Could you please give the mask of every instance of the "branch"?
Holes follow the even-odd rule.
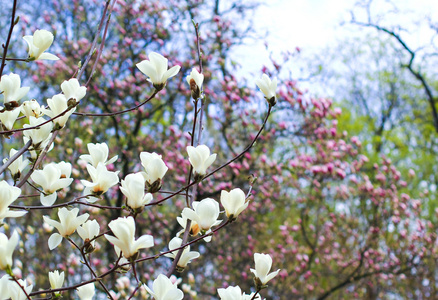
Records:
[[[3,49],[3,53],[0,70],[0,80],[3,73],[4,68],[6,65],[5,61],[6,59],[8,49],[9,45],[11,39],[14,26],[15,26],[18,19],[16,21],[15,16],[16,12],[17,0],[14,0],[12,10],[11,18],[11,22],[9,31],[7,39],[5,44],[2,45]]]
[[[423,87],[427,97],[427,100],[432,111],[433,123],[436,132],[438,133],[438,112],[435,104],[437,99],[432,95],[432,91],[424,76],[418,71],[414,70],[413,63],[416,53],[411,49],[408,46],[399,35],[393,31],[386,28],[380,26],[376,24],[359,22],[353,18],[352,23],[360,26],[367,27],[375,28],[376,30],[384,32],[396,39],[399,44],[409,53],[410,57],[408,65],[403,65],[403,67],[406,67],[415,78],[420,81]]]
[[[17,159],[24,153],[28,150],[32,143],[32,142],[30,139],[24,146],[11,157],[0,167],[0,174],[1,174]]]
[[[159,91],[155,90],[153,94],[146,100],[139,104],[131,108],[126,109],[122,111],[107,113],[103,113],[97,114],[99,113],[92,114],[94,113],[83,113],[77,112],[73,113],[74,115],[83,116],[103,116],[101,117],[109,116],[113,116],[136,110],[142,106],[147,103],[154,98]]]

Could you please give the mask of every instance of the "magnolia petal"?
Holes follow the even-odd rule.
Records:
[[[52,250],[58,246],[61,242],[62,241],[62,237],[61,235],[57,233],[53,233],[50,237],[48,241],[49,249]]]
[[[44,222],[58,229],[58,231],[61,226],[60,222],[50,219],[48,216],[43,216]]]
[[[159,299],[166,300],[182,300],[184,296],[184,294],[181,290],[177,289],[172,289],[166,293],[165,297]]]
[[[159,83],[157,82],[161,80],[158,77],[157,79],[158,75],[157,72],[155,68],[150,62],[151,61],[143,61],[137,64],[136,63],[137,68],[144,74],[150,77],[150,80],[154,83]]]
[[[105,234],[106,235],[104,235],[107,240],[112,244],[116,246],[120,249],[121,249],[120,245],[124,245],[125,244],[121,243],[119,239],[113,236]]]
[[[48,60],[59,60],[59,59],[56,55],[49,53],[45,52],[41,54],[38,59],[41,60],[41,59]]]
[[[29,49],[29,54],[30,56],[30,52],[33,46],[33,36],[23,36],[23,39],[27,42]]]
[[[50,206],[54,204],[57,198],[57,193],[55,192],[51,194],[50,194],[47,196],[45,196],[42,192],[40,195],[40,201],[43,206]]]
[[[179,72],[181,67],[177,65],[178,66],[174,66],[165,72],[164,72],[162,80],[165,81],[170,78],[174,76]]]
[[[269,282],[272,279],[277,276],[281,269],[277,269],[279,270],[273,272],[269,274],[265,277],[265,283]]]
[[[206,160],[204,164],[208,167],[216,160],[217,154],[215,153],[211,155],[210,155],[207,160]]]
[[[30,88],[31,87],[21,87],[18,92],[16,96],[17,99],[21,99],[22,98],[29,92]]]
[[[112,164],[114,162],[118,159],[118,155],[115,156],[108,160],[105,164],[106,165]]]
[[[132,246],[134,249],[138,249],[149,248],[154,246],[154,242],[153,237],[152,235],[143,235],[134,242]]]
[[[187,208],[184,208],[182,214],[184,216],[188,219],[195,221],[198,223],[200,222],[199,217],[197,213],[191,209]]]
[[[26,212],[28,211],[10,211],[6,213],[5,219],[6,217],[15,218],[20,217],[28,213]]]

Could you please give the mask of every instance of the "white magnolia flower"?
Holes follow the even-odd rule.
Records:
[[[34,150],[38,150],[47,144],[51,137],[51,132],[53,128],[52,122],[49,122],[34,129],[26,130],[23,133],[26,138],[31,140]],[[29,118],[29,124],[24,124],[22,128],[27,128],[37,126],[48,120],[46,120],[42,117],[38,118],[31,116]]]
[[[245,203],[246,199],[245,194],[241,189],[237,188],[228,192],[224,190],[221,192],[221,196],[220,200],[222,204],[225,209],[227,217],[231,220],[232,220],[236,219],[239,214],[245,209],[246,209],[249,203],[250,202]]]
[[[36,99],[31,99],[31,100],[23,102],[23,103],[21,106],[21,112],[28,118],[31,116],[37,118],[43,115],[44,115],[43,110],[44,110],[44,106],[39,104]]]
[[[48,273],[50,285],[51,285],[51,289],[57,289],[62,288],[64,281],[64,272],[59,273],[58,269],[54,271]],[[59,294],[59,293],[60,292],[56,293]]]
[[[28,43],[29,49],[28,53],[29,55],[29,59],[34,60],[43,60],[41,59],[50,60],[58,60],[59,58],[55,55],[48,53],[44,52],[52,45],[54,38],[53,34],[46,30],[36,30],[32,36],[29,35],[22,38]]]
[[[57,191],[67,187],[73,182],[73,178],[69,178],[71,174],[71,163],[61,162],[59,163],[52,163],[45,165],[42,170],[36,170],[32,173],[31,178],[35,183],[41,186],[44,192],[40,194],[40,200],[43,206],[48,206],[53,205],[57,198]]]
[[[139,249],[152,247],[154,244],[153,237],[150,235],[144,235],[139,238],[135,241],[135,222],[132,216],[128,217],[119,217],[118,219],[111,221],[108,225],[115,236],[105,235],[106,239],[121,250],[124,257],[128,259],[135,256],[138,253]]]
[[[204,78],[204,75],[198,72],[196,68],[193,68],[189,76],[185,77],[187,81],[190,86],[191,92],[193,99],[198,99],[201,95],[201,90]]]
[[[162,156],[154,152],[154,153],[145,152],[141,152],[140,155],[141,163],[145,170],[146,171],[142,173],[145,178],[147,184],[149,188],[149,191],[153,193],[156,192],[161,188],[162,180],[168,169],[163,160],[162,161]]]
[[[61,84],[61,88],[63,93],[67,99],[67,100],[71,99],[75,99],[76,102],[78,102],[83,98],[85,97],[87,88],[84,86],[80,86],[79,82],[76,78],[72,78],[71,80],[65,81]]]
[[[47,216],[43,216],[44,221],[48,224],[56,228],[59,233],[53,233],[50,237],[48,241],[49,249],[52,250],[58,246],[61,242],[63,237],[67,237],[74,233],[78,227],[85,222],[88,218],[90,214],[86,213],[79,216],[77,216],[80,210],[77,208],[70,210],[64,207],[59,209],[58,215],[60,222],[51,219]]]
[[[32,290],[33,286],[32,284],[27,285],[27,282],[21,279],[18,279],[18,284],[15,282],[13,282],[8,285],[9,289],[9,297],[13,300],[27,300],[28,298],[24,292],[23,287],[27,294],[30,294]]]
[[[55,117],[62,114],[63,115],[53,120],[56,129],[60,129],[64,127],[68,119],[71,115],[76,109],[76,107],[70,108],[72,109],[66,110],[69,108],[68,104],[68,100],[64,94],[58,94],[48,99],[47,102],[50,109],[43,109],[44,113],[51,118]]]
[[[77,292],[80,299],[81,300],[92,300],[94,295],[95,295],[95,286],[93,282],[79,287],[77,288]]]
[[[11,267],[13,262],[12,257],[13,252],[18,244],[19,240],[19,236],[17,232],[15,231],[14,231],[10,239],[3,233],[0,233],[0,268],[1,270],[5,270]]]
[[[242,292],[240,287],[238,286],[230,286],[225,289],[226,288],[221,288],[217,289],[219,296],[221,300],[242,300]]]
[[[256,79],[256,85],[258,86],[265,96],[265,98],[272,107],[276,104],[276,95],[277,83],[277,79],[275,78],[271,82],[271,79],[265,74],[263,74],[261,79]]]
[[[255,275],[256,279],[255,279],[257,286],[257,288],[264,288],[262,287],[266,285],[266,283],[272,279],[279,273],[280,269],[274,272],[269,273],[270,270],[272,265],[272,259],[270,255],[269,254],[265,254],[255,253],[254,255],[255,265],[255,269],[250,269],[251,272]]]
[[[10,277],[7,273],[0,278],[0,299],[2,300],[9,299],[10,297],[9,285],[10,283]]]
[[[216,159],[217,154],[214,154],[210,155],[210,149],[205,145],[200,145],[196,147],[196,148],[192,146],[187,146],[187,151],[189,156],[189,160],[191,164],[193,167],[193,171],[195,175],[197,174],[202,177],[206,175],[206,170]]]
[[[93,167],[97,167],[99,163],[103,163],[104,165],[108,165],[112,163],[117,160],[118,156],[117,155],[112,158],[108,160],[109,149],[106,143],[98,143],[96,144],[90,143],[86,145],[90,154],[85,154],[80,156],[80,160],[81,159],[85,161],[92,165]]]
[[[12,110],[5,110],[4,112],[0,112],[0,121],[4,130],[12,130],[14,124],[17,119],[20,112],[20,108],[16,107],[18,108],[16,108]],[[2,110],[2,107],[0,107],[0,110]]]
[[[184,269],[187,265],[189,263],[194,259],[198,258],[200,255],[200,253],[196,251],[190,251],[190,245],[186,246],[188,247],[185,247],[179,260],[177,266],[182,269]],[[180,247],[182,244],[183,239],[176,237],[174,237],[169,243],[169,250],[175,249]],[[179,250],[178,250],[173,251],[173,252],[165,254],[164,256],[171,258],[175,258]]]
[[[174,66],[168,70],[168,60],[160,54],[153,52],[149,53],[149,60],[144,60],[137,64],[136,65],[139,70],[144,74],[149,77],[148,81],[152,82],[154,86],[157,90],[161,90],[164,86],[167,80],[171,77],[175,76],[180,70],[180,66]]]
[[[29,163],[29,160],[25,159],[24,161],[23,159],[23,155],[20,155],[15,161],[11,163],[8,167],[14,180],[18,179],[21,175],[22,172],[26,167]],[[18,151],[12,148],[10,151],[9,155],[9,159],[18,152]],[[3,159],[3,163],[6,163],[8,160],[8,158],[4,158],[6,159]]]
[[[92,239],[99,235],[100,231],[100,227],[97,221],[95,220],[89,220],[77,228],[77,232],[79,235],[84,241],[84,243],[86,247],[86,253],[90,253],[95,250],[94,249],[95,245],[95,240],[91,241],[91,244],[90,241]]]
[[[93,182],[90,182],[85,180],[81,180],[81,182],[85,187],[84,194],[87,195],[92,194],[98,196],[108,191],[108,189],[117,184],[119,181],[118,175],[119,171],[114,172],[108,171],[103,163],[99,163],[96,169],[91,165],[87,165],[87,169]],[[88,201],[93,202],[97,201],[97,198],[89,198]]]
[[[155,300],[182,300],[184,296],[183,292],[177,288],[177,283],[174,284],[166,275],[160,274],[157,279],[155,279],[153,283],[153,287],[151,290],[148,286],[144,285],[144,288],[153,296]]]
[[[19,107],[18,102],[21,99],[28,93],[30,87],[21,87],[21,80],[19,74],[10,73],[9,75],[5,75],[1,76],[0,85],[0,90],[4,98],[4,103],[7,109],[8,110],[17,107]]]
[[[8,206],[14,202],[21,194],[21,189],[17,187],[11,186],[5,181],[3,179],[0,183],[0,223],[3,222],[3,219],[13,217],[13,218],[20,217],[27,213],[26,211],[11,211]]]
[[[200,234],[201,232],[200,226],[198,225],[196,221],[192,220],[191,219],[190,231],[189,231],[192,236],[194,236]],[[181,217],[177,217],[177,221],[183,228],[182,230],[177,233],[177,236],[181,235],[184,232],[187,225],[187,220],[188,222],[187,216],[183,215]],[[209,236],[204,239],[206,242],[210,242],[211,240],[211,236]]]
[[[188,219],[195,221],[199,225],[200,229],[204,232],[208,230],[212,227],[220,224],[221,220],[217,220],[219,213],[219,206],[218,202],[211,198],[207,198],[200,201],[193,201],[193,209],[187,208],[187,207],[183,209],[182,215]]]
[[[134,210],[138,208],[142,208],[152,200],[152,193],[145,193],[145,179],[142,173],[134,173],[132,174],[128,174],[125,179],[121,181],[121,185],[120,189],[123,194],[127,197],[127,205]]]

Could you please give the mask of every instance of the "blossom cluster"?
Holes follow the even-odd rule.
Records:
[[[18,74],[1,75],[0,90],[3,97],[3,105],[0,109],[0,123],[5,135],[12,136],[17,129],[23,130],[23,146],[22,150],[10,149],[9,156],[2,161],[10,172],[13,185],[5,180],[0,181],[0,222],[4,223],[4,219],[24,217],[30,209],[57,210],[57,218],[47,214],[42,217],[44,231],[52,232],[47,242],[50,251],[57,251],[64,240],[75,248],[82,257],[81,261],[91,272],[93,279],[76,286],[77,294],[80,299],[92,299],[95,294],[95,282],[101,280],[95,274],[89,261],[91,253],[101,251],[99,243],[105,239],[113,245],[117,258],[112,267],[113,272],[128,272],[131,267],[135,278],[139,282],[134,265],[141,259],[140,250],[155,247],[154,237],[148,234],[138,235],[142,229],[138,221],[144,217],[143,213],[146,207],[159,204],[163,201],[159,193],[164,184],[169,168],[161,153],[142,151],[133,169],[142,166],[134,172],[128,173],[120,180],[117,168],[118,154],[109,159],[110,150],[107,143],[87,143],[88,153],[80,155],[77,165],[85,166],[89,176],[82,175],[74,166],[74,162],[59,161],[42,164],[42,159],[55,146],[57,132],[63,129],[88,91],[75,77],[62,82],[60,88],[62,92],[54,95],[43,104],[34,99],[23,101],[31,87],[21,87],[22,80]],[[232,222],[249,206],[249,196],[241,189],[221,190],[219,201],[210,197],[195,201],[196,196],[188,197],[189,188],[200,184],[219,169],[211,168],[219,156],[199,141],[196,146],[193,138],[186,148],[187,154],[185,158],[190,169],[187,175],[189,185],[180,191],[187,191],[187,203],[175,221],[183,228],[168,241],[168,250],[157,255],[167,257],[174,261],[175,269],[181,273],[190,263],[201,256],[201,252],[191,250],[191,246],[201,239],[210,243],[215,232]],[[11,269],[14,263],[12,257],[20,238],[16,230],[9,237],[4,233],[0,233],[0,268],[8,273],[0,279],[0,295],[7,298],[22,299],[32,292],[33,285],[24,280],[17,278]],[[146,75],[157,93],[165,87],[168,80],[177,75],[181,68],[178,64],[168,69],[168,59],[158,53],[150,52],[147,59],[136,64],[137,68]],[[254,273],[257,292],[250,295],[242,294],[239,287],[217,290],[221,299],[244,299],[255,296],[279,271],[269,273],[273,261],[269,255],[255,253]],[[57,56],[46,52],[53,42],[53,34],[45,30],[36,30],[33,35],[23,37],[29,48],[26,62],[41,60],[59,60]],[[183,299],[185,293],[177,287],[177,282],[161,273],[153,282],[151,289],[147,284],[138,284],[156,300],[167,299]],[[108,222],[102,221],[92,208],[106,210],[101,200],[111,198],[118,189],[124,201],[120,207],[108,207],[121,213]],[[194,67],[186,78],[193,99],[196,103],[204,101],[204,75]],[[10,207],[22,195],[21,187],[27,183],[38,195],[41,206],[35,207],[26,206]],[[256,82],[271,107],[276,103],[276,80],[271,81],[265,74]],[[56,269],[48,272],[50,288],[55,297],[61,297],[67,273]],[[77,189],[82,190],[82,196],[67,201]],[[21,129],[15,126],[17,119],[24,119]],[[101,229],[106,226],[110,229],[101,233]],[[73,205],[82,205],[89,208],[77,207]]]

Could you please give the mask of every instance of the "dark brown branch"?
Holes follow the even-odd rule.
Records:
[[[0,80],[3,73],[4,68],[6,65],[5,61],[6,59],[8,49],[12,35],[13,29],[16,24],[16,20],[15,18],[16,12],[17,0],[14,0],[12,10],[11,17],[11,21],[10,28],[9,30],[7,39],[5,44],[2,45],[3,49],[3,53],[0,70]]]

